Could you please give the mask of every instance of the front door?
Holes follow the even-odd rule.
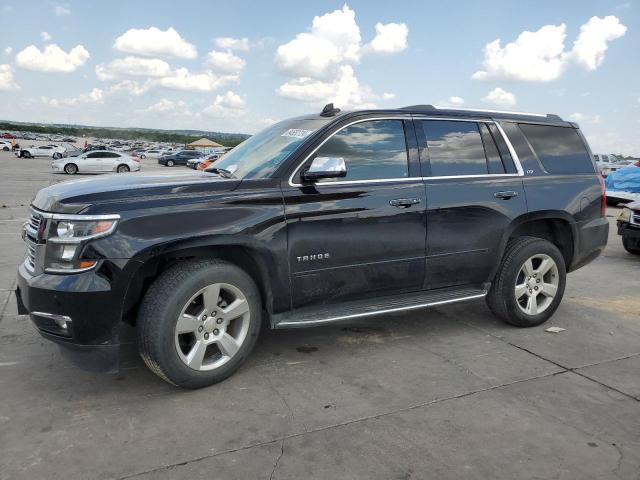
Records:
[[[427,193],[427,221],[428,225],[425,287],[429,289],[462,285],[481,284],[491,280],[491,273],[499,261],[500,246],[505,230],[514,218],[526,213],[527,209],[521,174],[516,166],[503,136],[495,123],[491,121],[423,120],[416,119],[416,129],[421,147],[420,152]]]
[[[302,170],[316,157],[343,157],[347,170],[347,177],[302,184],[298,172],[283,187],[288,234],[288,255],[292,280],[292,302],[294,308],[317,303],[350,300],[421,289],[423,284],[426,229],[425,206],[425,187],[417,172],[418,164],[415,136],[411,122],[400,117],[391,119],[370,119],[345,125],[322,143],[298,171]]]

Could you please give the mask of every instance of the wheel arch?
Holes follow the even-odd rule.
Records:
[[[130,278],[123,302],[123,315],[122,320],[131,325],[135,325],[138,308],[141,300],[150,286],[166,269],[175,264],[186,260],[215,258],[227,261],[239,267],[250,275],[260,291],[263,307],[267,314],[267,318],[274,310],[274,302],[279,299],[274,299],[274,290],[269,272],[275,272],[274,260],[268,252],[254,246],[245,244],[216,244],[204,246],[196,246],[177,243],[173,245],[165,245],[161,251],[156,251],[146,256],[144,260],[139,260],[139,266]],[[289,291],[287,290],[287,302]]]
[[[530,236],[542,238],[551,242],[559,249],[563,256],[567,271],[571,270],[575,252],[577,251],[578,229],[574,219],[567,212],[550,210],[525,214],[514,219],[506,230],[501,240],[498,259],[502,259],[508,243],[510,239],[522,236]],[[493,278],[499,266],[498,261],[490,277]]]

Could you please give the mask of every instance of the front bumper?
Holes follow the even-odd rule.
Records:
[[[58,344],[66,357],[84,369],[103,372],[114,372],[118,370],[121,321],[124,292],[113,276],[115,265],[110,262],[104,261],[97,269],[77,274],[66,275],[42,274],[33,276],[28,272],[23,264],[18,268],[17,285],[15,293],[19,314],[28,314],[31,320],[43,337]]]
[[[631,226],[628,222],[623,222],[617,221],[617,233],[623,237],[629,243],[632,248],[636,248],[640,249],[640,225],[635,225]]]

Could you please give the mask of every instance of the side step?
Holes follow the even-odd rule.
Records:
[[[486,296],[487,290],[479,288],[458,288],[454,289],[446,289],[428,292],[417,292],[342,303],[329,306],[325,305],[303,308],[271,316],[273,328],[293,328],[320,325],[332,322],[395,312],[404,311],[482,298]]]

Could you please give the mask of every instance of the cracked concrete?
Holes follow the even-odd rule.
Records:
[[[348,478],[353,479],[430,478],[447,479],[640,478],[640,313],[626,301],[640,288],[640,259],[625,253],[613,231],[605,254],[592,264],[570,275],[565,300],[547,326],[521,330],[497,322],[481,301],[305,330],[263,332],[254,353],[236,375],[219,385],[201,391],[180,391],[151,375],[131,348],[123,349],[123,369],[118,375],[103,376],[80,371],[64,361],[55,346],[39,337],[25,316],[18,316],[12,294],[14,270],[24,250],[18,235],[25,204],[39,187],[67,178],[49,175],[47,160],[20,161],[2,157],[7,171],[0,189],[0,204],[15,206],[0,211],[0,479],[248,479]],[[544,329],[553,324],[567,329],[559,334],[547,334]]]

